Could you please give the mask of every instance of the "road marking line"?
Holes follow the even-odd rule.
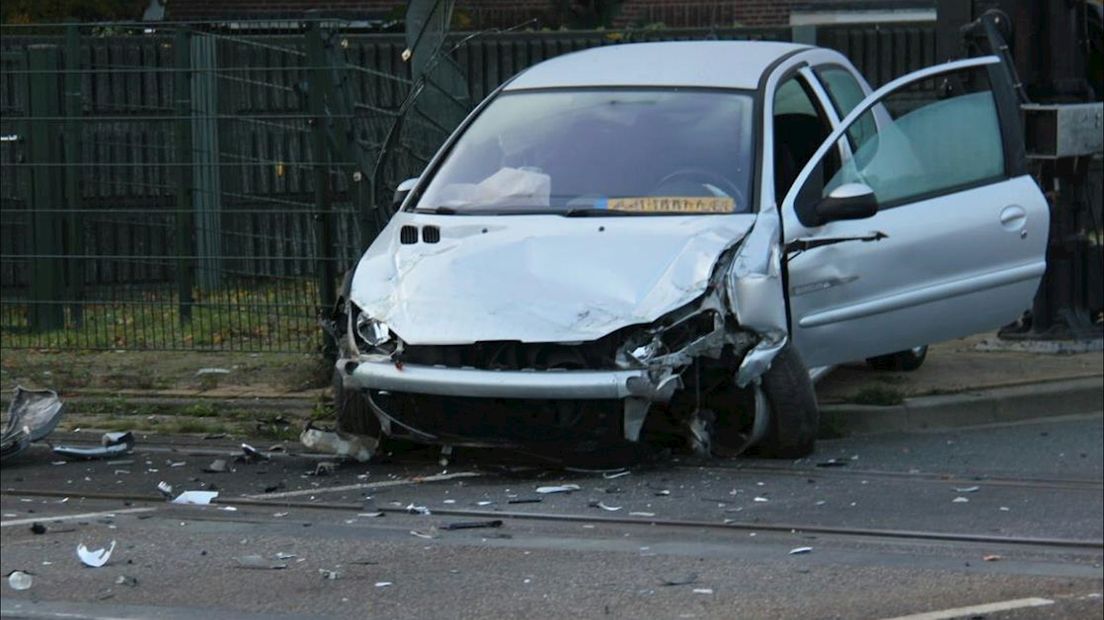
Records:
[[[944,620],[985,614],[1022,608],[1046,606],[1053,604],[1053,600],[1043,598],[1033,597],[966,607],[963,607],[896,617],[887,620]]]
[[[0,527],[6,527],[32,524],[36,522],[40,522],[44,523],[68,521],[101,517],[108,517],[123,514],[130,514],[150,512],[155,511],[157,508],[148,507],[143,508],[135,508],[69,515],[53,516],[41,516],[30,518],[8,520],[0,522]]]
[[[478,477],[484,474],[477,472],[456,472],[458,473],[436,475],[366,483],[361,483],[332,487],[304,489],[277,493],[265,493],[244,495],[244,497],[252,499],[275,499],[347,491],[382,488],[448,480],[462,478]],[[228,497],[223,501],[232,501]]]

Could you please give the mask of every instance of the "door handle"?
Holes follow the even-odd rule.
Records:
[[[1000,222],[1003,228],[1010,231],[1015,231],[1023,229],[1026,223],[1026,218],[1027,214],[1025,209],[1018,205],[1012,205],[1004,208],[1000,214]]]

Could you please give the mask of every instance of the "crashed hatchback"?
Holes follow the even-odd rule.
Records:
[[[754,445],[764,455],[793,458],[811,452],[819,423],[812,380],[831,365],[864,358],[881,367],[916,368],[927,344],[998,327],[1027,309],[1044,271],[1048,218],[1046,199],[1024,169],[1022,137],[1010,73],[996,56],[962,60],[922,70],[893,81],[874,92],[845,57],[831,50],[786,43],[710,41],[632,44],[603,47],[550,59],[515,76],[484,101],[444,145],[419,178],[403,184],[401,208],[347,277],[332,320],[339,350],[335,376],[339,429],[364,436],[392,435],[445,445],[547,446],[562,451],[598,450],[608,438],[636,443],[654,422],[681,425],[698,450],[732,454]]]

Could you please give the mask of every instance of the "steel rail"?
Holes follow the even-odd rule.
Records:
[[[722,522],[686,519],[669,519],[649,517],[625,517],[600,515],[560,514],[540,512],[498,511],[448,508],[444,509],[434,508],[433,514],[438,516],[476,518],[510,519],[555,522],[619,525],[641,525],[685,528],[831,535],[852,537],[957,543],[972,543],[1081,549],[1104,550],[1104,539],[1087,540],[993,535],[893,529],[859,528],[791,523],[741,522]],[[241,497],[219,497],[211,503],[219,505],[314,509],[338,511],[364,511],[364,505],[356,503],[322,503],[295,501],[278,501]],[[134,502],[165,503],[165,498],[147,494],[109,493],[64,493],[50,490],[6,488],[0,491],[0,496],[67,497]],[[409,514],[405,508],[375,507],[371,510],[394,514]]]

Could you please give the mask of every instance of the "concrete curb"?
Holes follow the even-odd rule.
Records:
[[[821,406],[821,437],[902,431],[928,430],[1013,422],[1035,419],[1099,412],[1104,410],[1104,388],[1100,377],[1085,378],[1036,383],[955,394],[907,398],[902,405],[888,406],[875,406],[846,404]]]

